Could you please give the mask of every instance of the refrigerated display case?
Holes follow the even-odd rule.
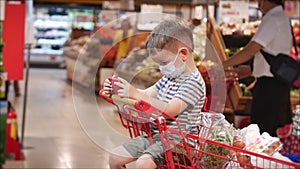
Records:
[[[35,18],[34,24],[35,36],[34,34],[35,40],[35,44],[31,52],[31,63],[50,63],[55,64],[63,62],[63,58],[62,56],[63,50],[63,46],[67,40],[70,34],[71,30],[71,26],[72,21],[70,17],[66,15],[42,15],[38,14]]]

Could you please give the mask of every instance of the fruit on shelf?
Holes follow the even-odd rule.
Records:
[[[250,22],[241,23],[235,22],[224,22],[220,23],[220,26],[219,26],[221,34],[224,35],[254,35],[256,32],[256,30],[259,25],[261,21],[259,19],[258,21]]]
[[[276,132],[277,136],[280,138],[285,138],[291,134],[292,129],[292,125],[290,124],[286,124],[286,125],[282,127],[277,129]]]
[[[299,47],[300,43],[300,25],[298,24],[294,24],[293,27],[293,31],[295,38],[296,43]]]
[[[242,92],[244,92],[246,88],[246,85],[242,83],[240,83],[239,86]]]
[[[300,35],[295,35],[295,40],[297,45],[300,45]]]
[[[246,84],[242,83],[239,83],[239,87],[244,97],[245,96],[252,96],[252,95],[251,91],[246,89],[247,85],[246,87]]]
[[[194,61],[197,62],[201,60],[201,55],[200,54],[196,54],[195,52],[194,57]]]
[[[251,35],[255,35],[256,33],[256,29],[252,29],[251,31]]]
[[[225,52],[227,56],[231,56],[240,51],[244,48],[242,47],[234,49],[232,49],[227,48],[226,47]]]
[[[293,27],[293,31],[295,36],[300,35],[300,26],[298,25],[294,25]]]
[[[245,90],[243,93],[244,96],[252,96],[252,94],[250,90]]]
[[[211,70],[217,66],[218,66],[218,64],[210,60],[206,60],[204,61],[200,61],[196,63],[196,65],[198,69],[202,74],[202,72],[206,72],[210,70]]]
[[[290,91],[290,96],[294,98],[300,98],[300,89],[294,89]]]
[[[300,47],[298,46],[297,45],[298,57],[296,55],[296,51],[294,45],[293,47],[292,45],[290,54],[293,59],[298,60],[300,59]]]

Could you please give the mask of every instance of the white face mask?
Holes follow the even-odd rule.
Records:
[[[172,78],[176,78],[180,76],[184,71],[186,69],[186,65],[184,63],[181,67],[177,68],[175,66],[175,62],[179,54],[177,54],[174,60],[167,64],[162,66],[160,65],[159,67],[160,71],[162,74]]]

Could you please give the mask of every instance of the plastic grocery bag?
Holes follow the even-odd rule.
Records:
[[[257,167],[264,168],[293,168],[295,168],[278,162],[267,160],[269,159],[259,158],[256,156],[251,156],[251,163],[256,165]],[[278,159],[290,162],[293,162],[290,159],[282,155],[278,152],[277,152],[273,154],[272,157]]]

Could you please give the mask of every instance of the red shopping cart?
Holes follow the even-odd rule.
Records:
[[[151,144],[152,142],[152,138],[151,127],[154,126],[158,129],[164,150],[165,164],[161,165],[160,168],[176,169],[178,168],[187,169],[210,168],[295,168],[300,169],[300,164],[282,160],[269,156],[252,152],[236,147],[216,141],[209,140],[208,138],[214,122],[214,113],[207,112],[211,118],[211,123],[204,125],[199,124],[199,130],[198,135],[194,135],[182,132],[180,125],[176,119],[160,111],[147,102],[140,100],[135,100],[128,98],[122,98],[116,95],[107,95],[101,90],[98,94],[103,98],[116,106],[123,126],[128,129],[131,138],[143,135],[147,135]],[[169,128],[165,120],[169,118],[177,122],[176,123],[179,129]]]
[[[277,158],[277,154],[275,157],[260,153],[256,153],[227,144],[194,135],[182,133],[178,130],[174,130],[165,126],[164,125],[160,131],[161,136],[161,140],[164,146],[163,147],[165,151],[166,164],[167,168],[173,169],[178,168],[192,169],[207,168],[222,168],[230,169],[232,168],[237,169],[244,168],[246,169],[259,168],[263,169],[268,168],[275,168],[279,169],[286,168],[295,168],[300,169],[300,164],[292,162]],[[174,138],[166,137],[171,135],[178,138],[178,137],[182,138],[180,143],[176,142]]]
[[[185,137],[182,132],[180,127],[175,131],[179,132],[175,134],[166,135],[165,131],[169,131],[166,129],[168,128],[166,119],[170,119],[176,122],[177,126],[180,126],[177,120],[173,117],[168,115],[154,107],[150,104],[144,101],[140,100],[136,100],[129,98],[122,98],[116,95],[109,95],[105,93],[101,90],[98,94],[107,101],[115,105],[120,118],[121,123],[128,131],[131,138],[139,136],[147,136],[151,145],[153,143],[152,138],[152,134],[151,129],[155,128],[155,129],[159,131],[161,137],[168,137],[168,140],[174,140],[172,139],[182,140],[178,143],[183,145],[180,147],[187,147],[188,142],[182,141]],[[207,138],[214,120],[214,113],[206,112],[206,114],[210,114],[211,119],[210,123],[203,124],[199,124],[198,131],[198,137]],[[189,154],[188,157],[182,156],[184,158],[177,156],[181,163],[185,165],[190,165],[189,159],[192,159],[192,154]],[[159,168],[169,168],[174,165],[173,158],[168,158],[170,159],[166,159],[166,163]],[[168,150],[168,147],[164,147],[164,149]],[[168,157],[166,153],[164,157]],[[172,153],[175,155],[177,153]]]

